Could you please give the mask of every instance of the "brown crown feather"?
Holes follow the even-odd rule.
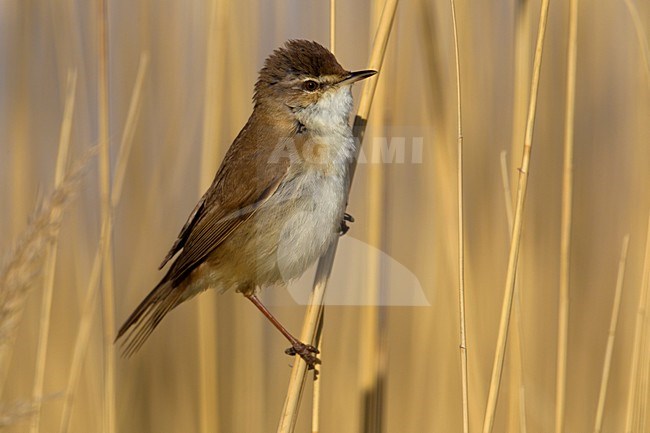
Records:
[[[258,80],[255,86],[255,93],[254,100],[258,101],[261,94],[267,89],[289,76],[299,77],[304,76],[318,77],[325,75],[344,75],[348,73],[338,62],[333,54],[327,49],[314,41],[302,40],[288,40],[284,46],[277,49],[265,60],[264,66],[260,71]]]

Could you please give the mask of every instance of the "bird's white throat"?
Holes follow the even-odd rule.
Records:
[[[349,119],[353,106],[351,86],[347,85],[324,93],[317,102],[303,109],[296,113],[298,119],[306,128],[312,138],[325,144],[332,150],[330,162],[337,163],[344,163],[354,155],[354,144]]]
[[[298,118],[306,127],[311,132],[319,135],[334,132],[342,132],[343,129],[349,130],[349,118],[353,105],[351,86],[345,86],[325,92],[317,102],[308,106],[297,113]]]

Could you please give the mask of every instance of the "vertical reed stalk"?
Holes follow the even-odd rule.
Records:
[[[37,347],[34,381],[32,391],[32,399],[35,403],[36,407],[30,423],[30,433],[37,433],[40,429],[40,422],[41,406],[43,399],[43,391],[50,325],[55,272],[57,260],[57,249],[58,233],[56,233],[54,242],[47,247],[44,269],[44,282]],[[70,144],[71,128],[75,102],[77,75],[76,70],[68,71],[65,105],[59,139],[59,149],[56,164],[54,184],[56,189],[60,187],[65,175]]]
[[[642,349],[641,351],[643,330],[646,318],[648,298],[648,291],[650,283],[650,214],[649,212],[646,237],[642,280],[640,289],[633,344],[632,362],[630,370],[630,375],[628,389],[627,405],[625,419],[625,428],[624,433],[634,433],[635,410],[636,404],[638,397],[638,384],[640,377],[640,362],[642,354]]]
[[[112,221],[110,195],[110,153],[109,130],[109,94],[108,71],[108,0],[98,0],[97,7],[98,42],[98,99],[99,151],[99,194],[102,224],[103,245],[105,249],[103,256],[102,273],[103,328],[104,374],[104,398],[103,433],[115,433],[115,347],[113,343],[115,326],[114,303],[114,291],[112,249]]]
[[[626,263],[629,243],[629,235],[626,235],[623,239],[621,254],[619,262],[617,279],[608,336],[600,388],[595,421],[594,433],[600,433],[602,430],[602,423],[609,379],[615,336],[621,304],[621,297],[626,267]]]
[[[573,150],[577,53],[578,7],[578,0],[571,0],[569,4],[569,29],[567,59],[567,71],[565,111],[564,157],[562,196],[561,225],[559,299],[557,355],[556,366],[556,397],[555,420],[555,433],[563,433],[564,413],[565,413],[569,316],[570,264],[572,212],[573,184]]]
[[[321,313],[326,286],[330,275],[337,246],[339,240],[335,240],[319,261],[316,272],[313,290],[306,313],[301,335],[301,341],[306,342],[313,342]],[[287,394],[277,430],[278,433],[288,433],[293,432],[297,418],[300,400],[306,376],[306,364],[298,355],[295,360],[291,375]],[[379,70],[382,64],[398,2],[398,0],[387,0],[383,11],[375,38],[369,64],[370,68]],[[378,78],[375,76],[368,79],[364,87],[353,128],[355,136],[358,141],[357,156],[362,142],[366,124]],[[356,158],[350,168],[350,177],[352,182],[356,165]]]
[[[523,213],[527,187],[533,134],[535,119],[543,50],[543,45],[548,15],[549,0],[542,0],[534,62],[525,138],[521,166],[519,170],[519,178],[517,192],[512,235],[503,303],[491,380],[483,428],[483,433],[491,433],[493,426],[502,374],[509,322],[516,279],[516,272],[523,222]]]
[[[455,0],[451,0],[452,21],[453,25],[454,44],[457,97],[457,124],[458,128],[457,145],[457,151],[458,165],[457,169],[458,215],[458,270],[459,292],[460,346],[461,374],[463,426],[463,433],[469,433],[469,398],[468,385],[466,321],[465,312],[465,284],[464,241],[463,176],[463,145],[462,122],[461,88],[460,69],[459,48],[457,22]]]

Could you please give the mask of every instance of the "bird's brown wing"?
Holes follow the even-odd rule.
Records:
[[[164,263],[180,250],[180,253],[163,279],[172,282],[172,286],[177,286],[183,280],[240,225],[252,216],[259,207],[274,194],[287,175],[290,162],[288,158],[274,158],[275,147],[272,142],[279,142],[275,133],[262,133],[256,128],[246,126],[241,132],[225,156],[222,165],[210,187],[194,210],[181,232],[178,239],[165,259]]]
[[[252,189],[243,199],[239,205],[235,207],[224,205],[214,205],[204,211],[199,221],[195,223],[181,252],[177,259],[173,264],[165,278],[171,281],[173,286],[176,286],[213,251],[234,231],[244,222],[252,216],[258,208],[266,202],[277,190],[286,175],[286,168],[268,183]]]

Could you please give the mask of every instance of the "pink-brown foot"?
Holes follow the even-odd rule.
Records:
[[[307,364],[309,370],[314,369],[315,365],[321,362],[316,355],[320,353],[318,349],[311,345],[307,345],[300,342],[296,342],[289,348],[285,350],[285,354],[292,356],[299,355]]]

